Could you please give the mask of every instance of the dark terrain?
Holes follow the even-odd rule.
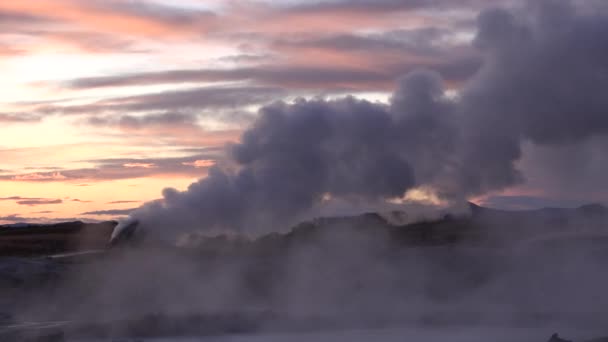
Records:
[[[547,209],[519,212],[500,211],[471,205],[471,215],[461,216],[446,215],[440,219],[404,225],[393,225],[382,215],[372,213],[350,217],[323,218],[299,224],[286,233],[273,233],[254,238],[237,235],[202,236],[194,234],[184,239],[180,248],[157,240],[150,234],[139,234],[133,241],[109,249],[108,240],[116,221],[90,225],[78,222],[46,226],[26,226],[0,229],[0,325],[18,325],[0,332],[19,342],[24,329],[17,322],[62,322],[40,330],[44,334],[78,337],[149,336],[190,336],[277,331],[312,331],[401,326],[505,325],[526,326],[553,326],[557,323],[580,328],[606,326],[608,276],[603,276],[608,260],[608,209],[596,204],[573,209]],[[81,254],[77,252],[100,249],[97,254]]]
[[[0,257],[15,256],[37,256],[73,252],[95,249],[105,248],[110,235],[117,222],[111,221],[100,223],[85,223],[78,221],[74,222],[68,222],[49,225],[34,225],[22,224],[16,225],[0,226]]]
[[[286,233],[270,233],[254,239],[233,235],[201,236],[192,235],[189,239],[188,247],[196,247],[200,253],[209,255],[239,253],[252,253],[256,255],[273,254],[293,244],[321,238],[326,235],[360,233],[368,232],[372,235],[382,236],[388,239],[392,245],[399,247],[416,246],[446,246],[467,244],[499,247],[550,234],[574,232],[579,232],[582,225],[594,232],[608,232],[608,208],[596,204],[584,206],[574,209],[550,208],[525,211],[506,211],[484,208],[470,203],[471,215],[459,217],[448,214],[440,219],[401,225],[391,224],[384,216],[374,213],[369,213],[358,216],[321,218],[299,224]],[[107,248],[110,234],[118,222],[86,223],[78,221],[46,225],[15,225],[0,226],[0,257],[31,256],[40,256]],[[401,213],[389,213],[395,215]]]

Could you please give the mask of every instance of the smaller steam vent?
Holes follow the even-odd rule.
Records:
[[[114,229],[111,235],[110,242],[110,246],[115,246],[123,243],[127,241],[131,240],[139,225],[139,220],[135,219],[136,218],[129,217],[118,224]]]

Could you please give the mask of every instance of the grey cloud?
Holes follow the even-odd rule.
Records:
[[[468,8],[475,10],[484,5],[488,5],[488,1],[480,0],[334,0],[332,1],[318,1],[288,8],[287,11],[294,12],[315,12],[338,11],[348,11],[370,13],[384,13],[398,11],[408,11],[420,9]]]
[[[16,202],[20,205],[33,206],[45,205],[54,204],[59,204],[63,203],[63,200],[59,199],[49,200],[51,199],[28,199],[24,200],[21,200]]]
[[[256,83],[274,86],[297,88],[322,88],[325,83],[328,88],[341,83],[358,82],[370,84],[389,81],[391,76],[382,72],[332,67],[311,67],[277,66],[264,65],[253,68],[176,70],[163,72],[155,72],[126,75],[85,78],[77,79],[70,82],[70,86],[77,89],[141,85],[152,84],[198,82],[254,81]]]
[[[151,114],[153,115],[137,116],[129,115],[100,117],[98,116],[89,118],[88,123],[98,126],[112,125],[116,125],[124,128],[137,129],[153,126],[161,125],[166,126],[197,126],[197,115],[188,113],[181,113],[169,112],[171,113]]]
[[[368,56],[369,63],[376,69],[385,74],[385,81],[394,81],[394,75],[399,75],[423,67],[438,71],[446,80],[461,82],[471,77],[481,67],[481,57],[467,42],[450,43],[451,36],[457,32],[452,29],[440,29],[433,26],[419,29],[390,31],[381,33],[363,35],[345,34],[322,37],[299,38],[279,40],[273,43],[279,48],[320,48],[344,53]],[[411,61],[413,55],[427,60]],[[357,80],[352,80],[354,84]]]
[[[131,15],[153,19],[160,22],[165,22],[176,26],[185,25],[190,25],[216,18],[216,14],[212,11],[204,10],[185,9],[178,7],[166,5],[158,3],[146,2],[118,2],[94,1],[98,6],[108,8],[117,12],[124,13]]]
[[[230,130],[227,125],[222,131],[207,131],[198,120],[202,118],[208,119],[212,118],[218,122],[225,122],[229,125],[239,126],[250,120],[245,114],[234,114],[230,111],[218,110],[212,113],[202,112],[179,113],[181,112],[151,113],[136,115],[122,114],[118,113],[92,116],[86,116],[81,122],[93,126],[118,130],[129,137],[148,140],[152,143],[165,143],[188,146],[197,145],[209,145],[224,144],[226,140],[230,140],[237,133]]]
[[[171,109],[175,110],[182,109],[212,108],[225,107],[238,107],[253,104],[267,102],[285,94],[280,88],[256,87],[207,87],[191,90],[179,91],[156,94],[127,97],[116,101],[118,106],[130,111],[140,111],[164,109]]]
[[[165,123],[183,123],[194,121],[195,115],[189,112],[200,110],[211,110],[239,108],[243,106],[268,102],[285,95],[283,89],[266,87],[202,87],[202,88],[138,95],[134,96],[113,98],[83,105],[49,105],[38,107],[36,111],[42,114],[62,114],[71,115],[125,112],[173,112],[162,114],[156,114],[143,119],[136,119],[130,115],[123,115],[119,122],[128,125],[160,123],[165,119]],[[96,123],[94,118],[91,123]],[[115,122],[118,120],[109,120]]]
[[[223,69],[207,70],[180,70],[127,75],[86,78],[73,80],[70,85],[74,88],[79,89],[172,83],[193,82],[211,82],[246,81],[271,87],[266,89],[275,96],[259,96],[254,98],[260,103],[276,99],[288,89],[294,92],[298,90],[306,90],[338,92],[351,91],[375,91],[386,87],[394,82],[397,69],[401,72],[411,71],[419,67],[436,66],[442,71],[447,71],[445,76],[463,77],[470,74],[471,70],[478,66],[479,58],[464,59],[458,58],[449,58],[442,62],[424,63],[420,62],[412,63],[404,62],[398,65],[386,63],[373,70],[361,68],[272,66],[265,65],[248,68]],[[97,106],[90,106],[94,110],[101,109],[124,108],[128,110],[141,110],[150,109],[156,105],[164,103],[177,103],[181,108],[189,106],[187,101],[184,105],[179,105],[182,97],[188,99],[188,94],[176,95],[172,99],[155,99],[150,95],[150,102],[139,103],[137,97],[123,100],[130,100],[135,103],[101,103]],[[221,105],[226,106],[231,103],[239,104],[239,98],[235,97],[223,102],[219,96],[215,98]],[[466,61],[463,69],[456,70],[457,66]],[[86,110],[86,107],[70,109],[70,111]],[[229,89],[225,89],[225,98],[228,99]],[[213,107],[213,101],[207,105]],[[146,97],[138,98],[143,101]]]
[[[63,203],[63,200],[59,199],[37,198],[32,198],[17,196],[8,197],[0,198],[0,201],[13,201],[19,205],[30,206],[48,205],[55,204],[59,204]]]
[[[16,214],[11,214],[13,215],[1,216],[0,217],[0,221],[4,221],[16,223],[29,222],[33,221],[36,219],[23,217]]]
[[[244,53],[242,54],[232,55],[220,57],[219,61],[223,62],[244,63],[251,63],[268,62],[268,60],[272,60],[274,58],[272,55],[252,54],[248,54]]]
[[[445,52],[446,47],[438,45],[438,41],[447,39],[450,35],[454,34],[454,30],[442,29],[435,27],[424,27],[422,28],[404,30],[406,29],[368,34],[342,34],[318,37],[285,39],[277,40],[274,44],[279,47],[283,46],[288,47],[310,47],[323,48],[342,51],[351,51],[369,53],[395,52],[398,53],[410,53],[420,55],[433,56],[441,54]]]
[[[21,12],[0,10],[0,26],[7,23],[12,24],[28,23],[32,23],[47,22],[52,20],[46,17]]]
[[[41,120],[41,118],[39,115],[23,113],[0,113],[0,123],[24,123],[37,122]]]
[[[112,216],[127,215],[133,211],[135,209],[114,209],[110,210],[104,210],[87,212],[80,214],[82,215],[103,216]]]
[[[86,200],[76,199],[71,199],[72,202],[87,203],[92,203],[93,201]]]
[[[52,166],[33,166],[31,167],[24,167],[23,170],[43,170],[54,171],[58,171],[63,169],[62,167]]]
[[[365,58],[367,66],[358,68],[350,66],[296,66],[287,64],[279,59],[274,64],[261,57],[262,63],[247,67],[208,69],[190,69],[128,74],[75,79],[67,83],[69,87],[80,89],[157,84],[246,81],[254,84],[293,90],[301,89],[310,90],[341,90],[348,87],[352,90],[376,90],[389,87],[395,80],[396,76],[419,67],[436,68],[449,81],[462,81],[473,73],[480,64],[480,59],[477,53],[466,43],[451,41],[453,35],[467,28],[443,29],[431,27],[417,29],[388,31],[375,34],[341,34],[321,36],[302,36],[294,35],[276,39],[262,35],[255,38],[276,51],[292,49],[292,54],[298,54],[298,49],[314,48],[337,51],[344,54],[352,54]],[[467,62],[464,68],[456,70],[456,66],[460,65]],[[412,60],[411,56],[417,56],[417,60]]]

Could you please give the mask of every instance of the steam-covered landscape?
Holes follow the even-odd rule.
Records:
[[[602,0],[174,0],[35,0],[0,2],[0,209],[0,342],[189,341],[412,341],[607,342],[608,334],[608,2]]]
[[[522,341],[545,340],[554,330],[580,337],[593,337],[590,332],[606,333],[604,320],[608,280],[603,271],[608,259],[608,236],[603,229],[608,219],[608,208],[596,204],[573,209],[549,209],[513,212],[493,210],[471,204],[468,211],[408,224],[406,212],[371,213],[346,217],[320,218],[302,223],[290,229],[253,238],[237,234],[189,236],[186,243],[176,246],[147,235],[130,235],[110,247],[109,240],[114,222],[84,225],[80,230],[60,233],[76,223],[51,227],[17,227],[0,235],[3,248],[30,235],[29,250],[15,250],[10,258],[3,258],[0,267],[2,278],[3,335],[18,341],[25,336],[61,336],[74,341],[119,338],[148,339],[206,338],[211,341],[235,335],[230,339],[255,340],[318,340],[376,339],[391,341],[411,335],[431,341],[449,338],[468,342],[482,332],[493,341],[506,341],[516,336]],[[94,238],[105,246],[87,253],[75,244],[58,243],[67,234],[69,241],[84,241],[92,247]],[[51,252],[35,238],[39,231],[57,250]],[[60,236],[56,240],[48,237],[49,231]]]

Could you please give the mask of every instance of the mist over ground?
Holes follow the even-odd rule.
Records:
[[[337,341],[353,336],[391,341],[397,338],[421,338],[432,341],[451,336],[464,341],[507,340],[535,341],[556,331],[574,337],[588,338],[605,333],[605,310],[608,300],[608,278],[604,271],[608,256],[608,236],[604,228],[608,218],[608,209],[600,206],[520,212],[507,212],[473,206],[470,214],[396,226],[377,214],[319,219],[302,223],[283,233],[271,233],[253,239],[237,235],[193,236],[189,244],[177,247],[160,240],[133,241],[91,261],[46,262],[45,267],[57,267],[44,282],[24,275],[19,286],[7,289],[2,301],[17,322],[65,322],[64,332],[73,337],[132,337],[147,338],[227,335],[290,336],[295,340],[312,336]],[[491,336],[510,332],[514,335]]]
[[[8,285],[2,300],[14,321],[65,321],[70,334],[96,338],[263,334],[247,340],[376,340],[385,330],[387,340],[526,341],[560,330],[584,339],[607,332],[608,282],[608,209],[599,204],[570,209],[546,209],[513,213],[483,208],[467,203],[467,199],[516,186],[543,168],[556,168],[546,182],[569,188],[605,187],[605,159],[593,159],[606,151],[608,96],[608,13],[603,2],[540,0],[511,9],[490,9],[479,14],[475,43],[484,57],[480,70],[455,94],[448,92],[438,72],[421,69],[400,77],[388,105],[354,98],[296,100],[265,105],[238,143],[226,147],[230,157],[184,191],[164,189],[163,199],[145,204],[130,215],[140,223],[131,241],[126,241],[92,262],[66,263],[40,259],[35,266],[43,269],[44,282],[23,277]],[[409,190],[425,190],[444,207],[421,213],[399,202]],[[331,208],[373,213],[334,217]],[[585,151],[578,164],[567,157]],[[310,335],[280,335],[287,332],[314,333]],[[320,336],[322,331],[348,331]],[[347,332],[358,329],[378,331],[361,333]]]

